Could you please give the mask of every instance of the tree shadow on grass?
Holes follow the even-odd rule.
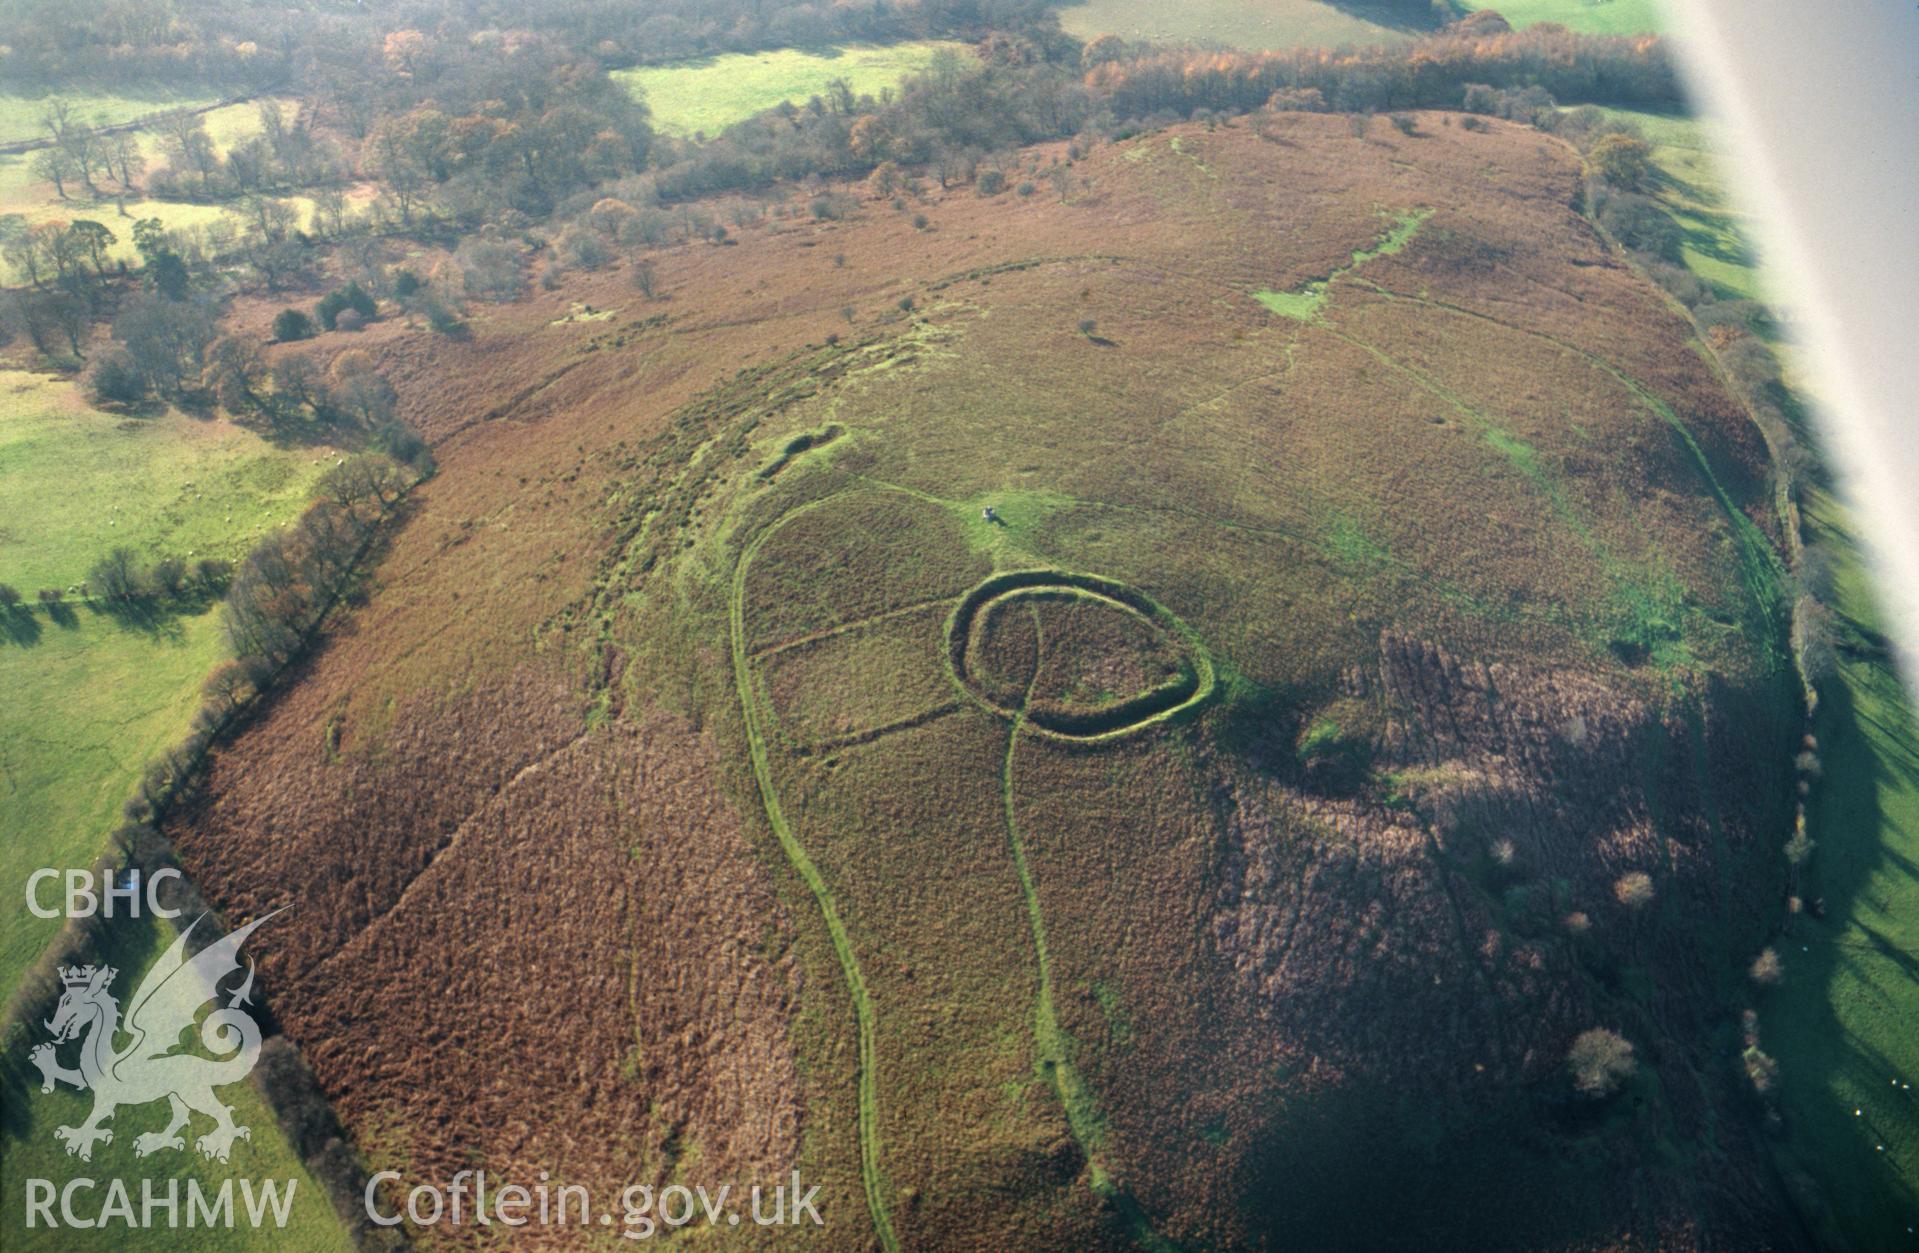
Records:
[[[106,619],[119,628],[159,641],[178,642],[184,635],[178,619],[204,610],[210,602],[202,598],[182,597],[165,599],[149,598],[109,602],[89,602],[89,609],[98,617]]]
[[[1682,226],[1684,245],[1695,253],[1727,264],[1750,269],[1757,264],[1754,255],[1737,231],[1730,229],[1725,223],[1709,224],[1707,216],[1694,214],[1694,219],[1703,224],[1694,226]]]
[[[1828,1191],[1799,1196],[1806,1221],[1822,1235],[1860,1247],[1881,1247],[1902,1230],[1919,1198],[1888,1155],[1878,1150],[1893,1112],[1863,1105],[1857,1117],[1840,1093],[1882,1091],[1896,1075],[1894,1061],[1842,1022],[1835,1002],[1848,980],[1879,988],[1911,985],[1919,976],[1919,963],[1891,937],[1865,923],[1874,906],[1874,879],[1889,873],[1919,879],[1919,865],[1888,840],[1897,837],[1881,804],[1882,788],[1919,785],[1919,738],[1910,722],[1889,661],[1868,647],[1856,650],[1844,679],[1823,683],[1816,727],[1825,774],[1810,800],[1809,819],[1819,846],[1806,868],[1804,893],[1823,904],[1822,917],[1795,924],[1782,947],[1788,962],[1788,987],[1772,997],[1771,1021],[1779,1024],[1776,1048],[1783,1070],[1782,1097],[1787,1115],[1782,1150]],[[1884,710],[1860,702],[1869,693]],[[1848,617],[1850,631],[1864,626]]]
[[[1382,27],[1409,33],[1424,33],[1436,30],[1441,24],[1437,8],[1423,0],[1323,0],[1329,7],[1353,17]]]
[[[23,607],[0,613],[0,633],[8,642],[24,647],[32,647],[39,642],[42,632],[36,615],[28,608]]]
[[[1701,186],[1663,168],[1655,167],[1649,177],[1650,193],[1684,200],[1696,205],[1709,206],[1717,198],[1716,194],[1709,194]]]
[[[344,415],[317,416],[303,407],[270,399],[258,409],[232,415],[236,424],[255,433],[270,445],[281,450],[326,447],[355,452],[363,450],[369,443],[369,433],[363,425]]]

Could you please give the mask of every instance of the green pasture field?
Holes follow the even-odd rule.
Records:
[[[112,414],[90,407],[74,381],[37,373],[0,370],[0,582],[12,583],[31,601],[41,587],[69,588],[84,579],[91,566],[114,547],[127,546],[143,556],[237,559],[270,530],[289,521],[308,503],[310,487],[335,454],[326,448],[283,449],[223,418],[202,418],[171,410],[149,417]]]
[[[84,605],[73,605],[52,618],[36,607],[29,620],[16,616],[0,642],[0,755],[6,786],[0,793],[0,884],[13,904],[0,918],[0,987],[9,995],[61,923],[32,916],[21,904],[28,875],[42,867],[87,867],[106,846],[108,833],[120,822],[119,810],[149,759],[184,735],[204,676],[226,655],[217,610],[147,623],[127,622]]]
[[[0,579],[21,589],[28,603],[0,627],[0,883],[17,904],[0,916],[0,987],[9,997],[62,923],[33,916],[20,903],[27,879],[37,868],[87,868],[101,851],[146,763],[185,734],[205,675],[227,655],[219,609],[113,613],[75,596],[54,610],[37,603],[39,588],[72,586],[108,548],[124,544],[147,558],[161,554],[238,559],[264,533],[297,515],[331,450],[278,448],[229,422],[170,412],[150,417],[121,417],[91,409],[72,380],[21,371],[0,371]],[[295,1158],[260,1097],[247,1085],[222,1090],[253,1133],[228,1167],[207,1163],[191,1152],[135,1164],[132,1136],[165,1114],[157,1107],[121,1114],[116,1136],[83,1171],[96,1178],[196,1178],[214,1187],[230,1177],[298,1179],[290,1239],[302,1250],[348,1247],[324,1194]],[[52,1126],[75,1122],[86,1101],[70,1091],[42,1097],[36,1079],[11,1064],[0,1070],[7,1116],[0,1226],[13,1248],[72,1247],[72,1232],[25,1229],[25,1178],[65,1179],[82,1172],[52,1138]],[[117,988],[124,998],[169,937],[146,920],[113,923],[104,959],[124,968]],[[195,1233],[196,1248],[256,1248],[264,1237],[240,1228]],[[177,1231],[114,1233],[123,1248],[173,1248]]]
[[[856,95],[877,94],[928,68],[941,49],[969,55],[968,45],[951,41],[920,41],[886,45],[815,49],[790,48],[763,52],[729,54],[616,71],[612,76],[630,90],[643,95],[657,127],[673,135],[716,134],[735,123],[786,101],[803,104],[812,96],[823,94],[834,80],[845,79]]]
[[[1059,9],[1062,27],[1084,41],[1110,34],[1130,40],[1217,45],[1259,50],[1306,46],[1364,45],[1407,39],[1419,32],[1369,19],[1359,5],[1350,10],[1316,0],[1197,0],[1193,3],[1168,4],[1147,0],[1089,0]]]
[[[41,119],[49,104],[56,98],[67,101],[79,121],[95,125],[112,125],[139,120],[154,114],[180,108],[198,108],[214,103],[219,97],[212,93],[173,93],[156,89],[152,91],[133,91],[113,93],[61,91],[38,94],[0,91],[0,144],[38,138],[46,133]]]
[[[1824,684],[1816,729],[1823,772],[1808,803],[1808,831],[1816,842],[1802,890],[1825,915],[1799,918],[1777,946],[1787,974],[1781,986],[1761,995],[1762,1043],[1782,1064],[1780,1100],[1787,1116],[1786,1154],[1822,1185],[1823,1204],[1813,1211],[1823,1229],[1855,1247],[1895,1247],[1904,1240],[1919,1200],[1919,990],[1914,954],[1919,952],[1919,725],[1881,636],[1872,585],[1852,538],[1857,529],[1842,507],[1822,492],[1809,503],[1807,535],[1839,558],[1836,603],[1843,638],[1838,680]]]
[[[120,1107],[109,1123],[114,1138],[96,1147],[88,1163],[70,1156],[54,1135],[55,1126],[79,1124],[87,1115],[92,1098],[63,1085],[50,1094],[42,1093],[38,1072],[18,1058],[8,1058],[1,1073],[7,1118],[0,1134],[0,1224],[9,1250],[66,1250],[102,1247],[131,1250],[288,1248],[313,1253],[350,1250],[353,1245],[331,1209],[329,1200],[279,1130],[273,1113],[252,1083],[236,1083],[218,1090],[236,1122],[251,1132],[233,1145],[228,1163],[211,1162],[195,1151],[192,1138],[210,1129],[210,1122],[197,1114],[184,1134],[187,1147],[141,1158],[134,1153],[137,1134],[163,1127],[168,1113],[164,1103]],[[27,1227],[27,1180],[50,1180],[57,1188],[80,1176],[98,1181],[93,1190],[76,1192],[75,1208],[84,1218],[96,1216],[107,1199],[107,1180],[127,1182],[136,1221],[141,1213],[143,1181],[163,1197],[169,1179],[178,1183],[180,1229],[170,1228],[161,1209],[152,1227],[113,1225],[104,1231],[80,1233],[63,1228]],[[104,946],[91,959],[119,968],[112,987],[124,1010],[144,973],[174,940],[173,928],[157,919],[119,919],[108,926]],[[269,1215],[258,1231],[248,1224],[241,1180],[293,1188],[284,1230]],[[191,1179],[210,1197],[231,1183],[234,1224],[186,1229],[187,1187]]]
[[[153,199],[140,194],[137,176],[135,194],[123,199],[115,194],[112,180],[95,180],[101,192],[96,198],[69,184],[69,199],[60,199],[52,185],[36,178],[31,169],[33,153],[0,154],[0,215],[19,214],[30,223],[84,218],[99,222],[115,233],[117,240],[107,255],[134,265],[139,259],[132,238],[133,223],[144,218],[158,218],[171,230],[212,224],[232,215],[228,205]],[[241,102],[213,109],[204,115],[209,136],[221,152],[259,131],[258,102]],[[149,173],[165,163],[157,137],[143,133],[141,143]],[[138,109],[130,99],[121,111],[135,117],[179,104],[208,103],[204,101],[142,102]],[[33,101],[33,110],[16,103],[16,113],[28,119],[28,138],[38,126],[37,111],[45,102]],[[313,210],[310,196],[289,196],[309,219]],[[297,106],[289,99],[277,102],[285,116]],[[83,104],[85,98],[65,97]]]
[[[153,417],[124,417],[92,409],[73,380],[22,371],[0,371],[0,580],[19,589],[28,606],[0,634],[0,669],[7,677],[0,741],[10,786],[0,797],[6,883],[16,892],[25,873],[43,865],[87,865],[101,850],[123,802],[150,756],[184,733],[202,678],[224,654],[215,612],[186,617],[112,615],[73,595],[54,615],[37,603],[39,590],[75,588],[108,550],[125,545],[146,561],[162,555],[238,560],[267,532],[292,520],[304,505],[332,450],[278,448],[230,422],[169,411]],[[0,987],[11,989],[53,929],[16,910],[0,930]]]
[[[1490,7],[1501,13],[1516,29],[1546,22],[1558,23],[1580,33],[1624,35],[1661,32],[1667,28],[1661,0],[1507,0],[1489,5],[1455,4],[1461,8]]]
[[[1165,4],[1147,0],[1088,0],[1059,9],[1062,27],[1083,41],[1110,34],[1133,40],[1225,46],[1256,50],[1311,46],[1366,45],[1412,38],[1421,32],[1363,4],[1337,5],[1317,0],[1200,0],[1187,4]],[[1514,0],[1500,5],[1454,4],[1462,12],[1488,6],[1502,13],[1517,28],[1552,21],[1586,34],[1631,34],[1662,31],[1665,26],[1659,0]]]

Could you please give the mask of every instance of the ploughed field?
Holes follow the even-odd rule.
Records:
[[[1423,115],[1415,135],[1303,113],[1224,128],[1182,127],[1095,150],[1061,195],[948,196],[662,254],[651,302],[614,272],[491,313],[468,344],[385,338],[378,350],[441,460],[366,603],[287,694],[217,759],[205,802],[171,832],[202,889],[240,917],[287,904],[261,982],[373,1167],[438,1181],[461,1169],[590,1183],[819,1182],[825,1247],[1339,1245],[1589,1246],[1626,1240],[1766,1245],[1782,1222],[1724,1000],[1762,940],[1783,884],[1793,709],[1764,446],[1669,307],[1575,213],[1578,158],[1551,138],[1499,122],[1477,133]],[[1602,1025],[1633,1041],[1640,1069],[1610,1100],[1575,1097],[1564,1064],[1573,1036]],[[1631,909],[1614,888],[1630,872],[1651,876],[1653,902]],[[612,317],[555,325],[581,299]]]

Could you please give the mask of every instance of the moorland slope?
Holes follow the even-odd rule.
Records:
[[[215,759],[205,801],[170,831],[198,885],[233,918],[292,904],[261,979],[371,1164],[434,1180],[468,1167],[599,1184],[804,1177],[822,1184],[826,1245],[1562,1245],[1788,1241],[1721,1005],[1776,909],[1792,802],[1777,763],[1797,732],[1763,443],[1663,300],[1577,214],[1578,158],[1548,136],[1499,122],[1475,132],[1423,114],[1413,134],[1306,113],[1157,132],[1093,152],[1066,193],[951,194],[915,215],[874,200],[845,220],[774,225],[662,257],[650,301],[612,273],[495,310],[457,344],[386,322],[362,334],[440,458],[369,599],[280,701]],[[1633,1043],[1638,1068],[1610,1098],[1575,1094],[1565,1064],[1574,1037],[1601,1026]]]

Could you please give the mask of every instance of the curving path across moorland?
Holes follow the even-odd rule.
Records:
[[[1022,735],[1089,745],[1110,742],[1189,715],[1215,693],[1215,664],[1195,633],[1171,611],[1129,585],[1094,575],[1042,567],[996,573],[959,597],[946,625],[946,660],[951,678],[967,700],[1010,723],[1000,777],[1005,827],[1030,926],[1040,980],[1033,1026],[1037,1067],[1061,1103],[1069,1128],[1086,1159],[1094,1192],[1117,1209],[1142,1247],[1159,1251],[1173,1247],[1152,1228],[1141,1207],[1109,1171],[1104,1150],[1104,1122],[1096,1099],[1073,1062],[1073,1042],[1057,1020],[1044,918],[1015,811],[1012,770]],[[771,769],[768,731],[753,684],[752,661],[780,649],[749,650],[746,629],[746,589],[753,562],[766,543],[792,522],[837,500],[837,493],[793,508],[766,526],[743,549],[735,567],[729,597],[731,658],[754,775],[768,821],[787,859],[815,897],[848,988],[856,1020],[859,1053],[858,1126],[863,1187],[880,1245],[890,1253],[899,1247],[890,1212],[880,1146],[875,1008],[833,893],[784,814]],[[1135,618],[1177,645],[1182,658],[1177,677],[1112,705],[1082,713],[1040,708],[1032,699],[1044,656],[1037,597],[1065,595]],[[995,701],[969,674],[969,650],[975,629],[992,606],[1014,607],[1023,600],[1034,612],[1036,651],[1033,671],[1016,708]]]
[[[1059,1024],[1054,1001],[1052,967],[1043,912],[1017,818],[1013,777],[1016,750],[1023,734],[1036,733],[1059,738],[1096,742],[1134,733],[1196,706],[1213,691],[1213,667],[1203,648],[1195,648],[1192,683],[1153,690],[1162,706],[1092,735],[1072,735],[1040,727],[1033,719],[1033,695],[1045,663],[1045,637],[1037,608],[1029,601],[1036,641],[1033,669],[1018,707],[1007,711],[968,687],[981,704],[1010,718],[1007,745],[1000,772],[1005,829],[1027,913],[1039,977],[1033,1028],[1037,1066],[1063,1107],[1069,1129],[1086,1160],[1092,1190],[1122,1216],[1138,1244],[1154,1253],[1167,1253],[1175,1247],[1155,1230],[1140,1204],[1106,1164],[1104,1119],[1095,1096],[1074,1063],[1072,1036]],[[994,576],[963,600],[950,623],[948,659],[956,680],[966,687],[965,660],[970,629],[984,605],[1022,596],[1022,590],[989,590],[1003,576]],[[1017,588],[1085,587],[1084,582],[1019,580]],[[1116,588],[1121,585],[1052,571],[1020,572],[1063,580],[1078,579]],[[1158,615],[1178,621],[1154,603],[1139,597]],[[1145,612],[1123,602],[1108,601],[1136,612]]]
[[[876,1059],[876,1031],[873,1005],[833,894],[784,815],[771,772],[766,736],[753,690],[745,632],[745,588],[752,561],[767,540],[797,518],[832,501],[832,496],[790,510],[755,536],[737,562],[729,598],[729,615],[732,662],[755,777],[767,819],[788,861],[800,875],[817,901],[849,990],[855,1014],[859,1056],[858,1120],[862,1181],[876,1233],[886,1253],[896,1253],[899,1243],[892,1225],[880,1161]]]

